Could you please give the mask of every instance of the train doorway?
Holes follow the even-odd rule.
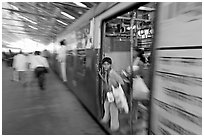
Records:
[[[135,77],[133,73],[134,72],[134,68],[135,50],[137,49],[142,50],[143,54],[143,63],[140,69],[142,74],[141,76],[147,87],[149,88],[150,70],[150,58],[152,46],[153,36],[154,19],[154,15],[156,7],[156,3],[149,3],[139,7],[131,8],[131,10],[124,12],[106,20],[104,20],[102,27],[102,42],[101,53],[102,57],[110,57],[112,60],[112,69],[116,71],[123,79],[125,83],[122,87],[126,98],[128,103],[129,109],[130,110],[128,114],[124,113],[124,111],[119,111],[119,118],[120,128],[119,130],[120,134],[147,134],[148,130],[148,124],[149,98],[133,101],[133,86],[133,80]],[[101,101],[101,112],[103,117],[104,109],[104,102],[106,94],[101,87],[101,96],[103,101]],[[101,74],[103,74],[103,69],[101,69]],[[100,76],[103,77],[103,75]],[[103,82],[102,85],[103,88]]]

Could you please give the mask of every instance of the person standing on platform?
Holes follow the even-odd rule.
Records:
[[[49,60],[50,54],[48,50],[46,49],[42,51],[42,56],[46,58],[48,60]]]
[[[119,128],[118,110],[118,109],[116,105],[115,101],[109,101],[111,100],[110,97],[114,98],[112,93],[112,95],[111,96],[112,91],[111,87],[114,86],[116,88],[120,85],[118,84],[124,85],[123,79],[121,78],[119,74],[118,74],[112,69],[111,64],[112,66],[112,62],[111,58],[107,57],[104,57],[102,61],[102,65],[105,72],[104,85],[104,90],[107,94],[104,104],[105,113],[102,120],[100,121],[103,123],[107,123],[109,120],[110,118],[110,127],[112,131],[117,131]]]
[[[64,40],[63,39],[60,43],[61,47],[58,51],[57,59],[60,63],[61,69],[61,75],[63,82],[67,82],[66,69],[66,41]]]
[[[8,67],[12,67],[14,54],[9,48],[8,60],[7,58]]]
[[[19,81],[19,79],[24,86],[26,84],[25,77],[26,73],[25,73],[27,70],[27,59],[26,57],[22,52],[21,50],[20,53],[15,56],[14,57],[13,64],[13,68],[16,73],[17,73],[14,78],[15,81]]]
[[[35,55],[33,53],[29,53],[28,56],[28,84],[31,85],[34,80],[34,70],[35,66],[33,65],[35,65],[33,59],[34,61]]]

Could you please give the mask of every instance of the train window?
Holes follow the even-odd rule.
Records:
[[[84,49],[89,47],[88,43],[90,32],[90,24],[87,25],[81,28],[75,32],[76,35],[77,49]]]
[[[80,50],[77,50],[77,68],[76,66],[77,70],[77,76],[79,76],[79,78],[83,78],[85,76],[86,64],[86,54],[84,49]]]
[[[69,50],[71,51],[68,51],[67,55],[68,53],[67,59],[68,65],[69,63],[69,68],[72,68],[74,65],[74,57],[72,52],[74,51]]]
[[[136,47],[141,49],[144,50],[144,54],[146,62],[145,61],[146,65],[149,65],[150,61],[150,59],[151,51],[150,51],[153,39],[153,32],[154,34],[153,26],[156,3],[149,3],[147,4],[142,6],[137,9],[132,10],[125,13],[117,16],[109,20],[105,21],[104,26],[105,26],[104,31],[105,29],[103,40],[103,51],[105,55],[110,56],[113,58],[114,62],[113,66],[116,71],[120,71],[130,64],[130,46],[131,48],[130,33],[131,29],[133,29],[133,35],[134,43],[133,47],[136,48]],[[134,14],[135,14],[135,18],[133,26],[133,28],[131,28],[131,20]],[[123,62],[125,63],[120,63]]]
[[[151,4],[151,6],[147,5],[148,6],[149,6],[147,10],[143,10],[144,6],[139,8],[137,11],[128,12],[122,15],[120,15],[113,19],[106,22],[105,25],[105,36],[104,38],[105,46],[104,48],[105,52],[122,51],[130,51],[130,23],[133,12],[137,12],[137,18],[135,21],[135,25],[133,26],[134,32],[133,34],[135,39],[136,34],[137,34],[138,46],[136,43],[135,46],[149,50],[151,45],[153,33],[153,24],[154,12],[154,8],[151,9],[151,7],[155,6],[155,3]]]

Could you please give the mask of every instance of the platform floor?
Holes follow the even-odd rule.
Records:
[[[104,135],[106,134],[103,130],[90,115],[80,103],[77,99],[56,76],[52,71],[47,76],[47,81],[46,90],[42,91],[37,87],[37,83],[35,81],[32,85],[25,87],[20,83],[11,81],[12,75],[12,69],[7,67],[2,63],[2,134],[5,135]]]

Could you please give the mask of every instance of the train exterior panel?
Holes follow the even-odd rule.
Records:
[[[73,92],[95,117],[99,115],[97,103],[98,103],[97,98],[98,100],[97,93],[97,88],[96,84],[97,80],[96,81],[97,74],[95,66],[97,57],[98,50],[92,50],[78,50],[77,52],[81,54],[82,54],[83,51],[84,56],[71,55],[67,55],[66,60],[66,64],[67,69],[66,70],[67,78],[67,82],[65,83]],[[59,77],[61,80],[61,74],[60,63],[53,57],[53,62],[52,67],[54,71]]]
[[[153,76],[152,83],[153,81],[151,108],[151,113],[150,129],[153,134],[162,134],[185,135],[192,135],[196,134],[201,135],[202,133],[202,62],[202,3],[196,2],[188,2],[184,3],[161,3],[158,10],[158,17],[156,25],[155,45],[153,51],[155,55],[154,60],[154,67]]]

